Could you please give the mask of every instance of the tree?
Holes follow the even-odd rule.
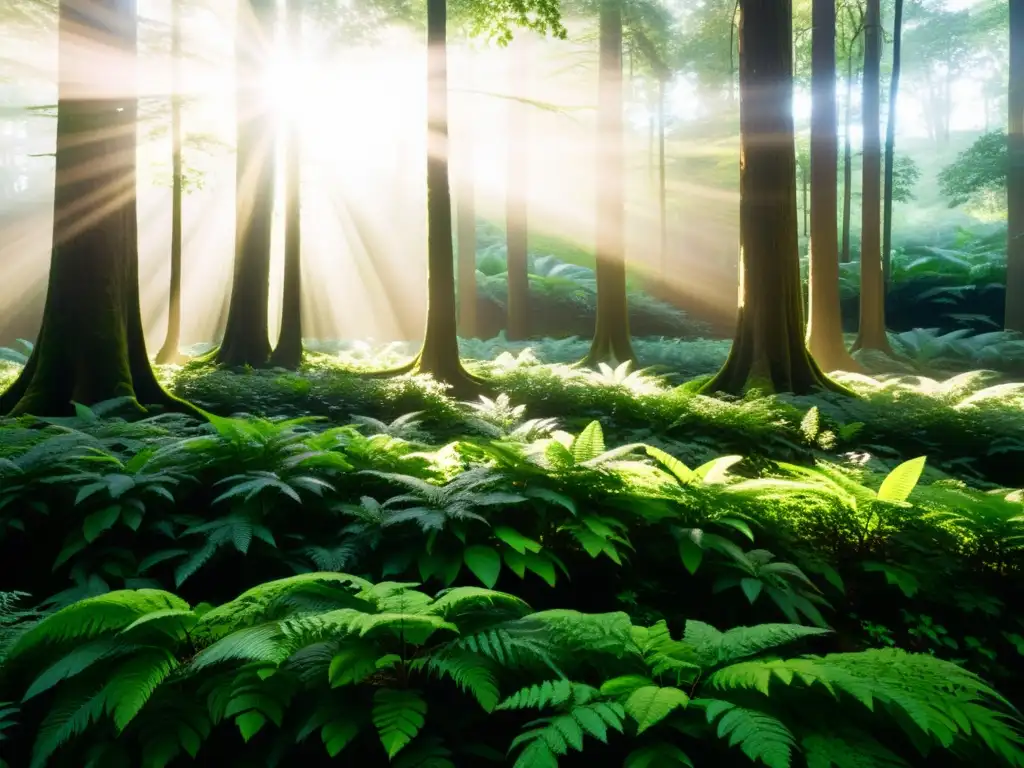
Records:
[[[597,169],[596,179],[597,215],[596,250],[597,312],[594,338],[584,364],[593,365],[604,362],[620,363],[637,360],[630,339],[625,258],[625,227],[623,125],[622,107],[623,81],[622,69],[623,11],[620,0],[601,0],[599,7],[599,41]]]
[[[1008,161],[1008,134],[1002,130],[995,130],[981,135],[969,148],[959,153],[955,161],[941,170],[938,180],[941,194],[948,199],[950,207],[967,205],[1001,212],[1007,201]]]
[[[281,322],[278,341],[269,361],[273,366],[296,370],[301,363],[303,350],[302,337],[301,192],[301,172],[302,160],[300,127],[297,115],[293,109],[289,115],[286,135],[284,268]],[[293,53],[299,50],[301,43],[302,17],[300,0],[288,0],[286,22],[287,40],[289,48]]]
[[[268,60],[267,49],[273,37],[276,15],[276,0],[240,0],[237,11],[236,58],[236,114],[237,136],[236,174],[236,221],[234,271],[226,326],[221,346],[210,357],[220,364],[228,366],[265,366],[271,353],[268,324],[269,279],[272,224],[275,189],[275,135],[274,118],[269,107],[263,75]]]
[[[474,133],[472,123],[472,110],[467,108],[463,121],[463,129],[456,131],[457,142],[453,142],[453,153],[456,167],[462,171],[457,174],[456,204],[457,232],[457,258],[458,332],[464,339],[477,335],[476,227],[474,168]],[[472,92],[472,67],[466,66],[469,89]]]
[[[845,22],[841,27],[845,33],[845,49],[843,53],[846,65],[846,86],[844,120],[843,185],[842,232],[842,243],[840,259],[843,263],[849,263],[852,257],[851,246],[852,179],[852,152],[851,131],[853,110],[852,97],[855,79],[855,61],[861,54],[863,47],[863,35],[865,19],[863,6],[858,2],[855,8],[849,5],[845,6]]]
[[[838,388],[822,372],[805,346],[798,248],[792,83],[792,0],[741,0],[739,42],[741,150],[740,183],[740,291],[737,327],[731,351],[722,369],[702,389],[706,392],[740,393],[751,379],[765,382],[777,392],[808,393],[818,388]]]
[[[881,31],[880,0],[868,0],[864,31],[864,72],[862,88],[862,213],[860,274],[860,318],[858,335],[854,345],[854,350],[869,349],[892,353],[885,327],[884,289],[881,256],[881,153],[880,130],[880,92]]]
[[[100,0],[84,5],[66,0],[60,3],[57,137],[52,252],[46,303],[37,343],[20,377],[0,398],[0,413],[60,416],[73,412],[72,401],[87,405],[115,398],[129,398],[133,403],[187,409],[191,408],[162,390],[150,366],[143,334],[139,297],[136,188],[137,48],[137,16],[135,0]]]
[[[893,55],[885,145],[883,205],[883,233],[882,238],[883,286],[888,285],[891,259],[892,237],[892,214],[894,198],[895,143],[897,110],[901,64],[903,0],[895,0],[893,32]]]
[[[1005,327],[1009,330],[1024,332],[1024,0],[1010,0],[1010,74],[1009,97],[1007,187],[1008,229]]]
[[[164,343],[156,355],[156,362],[164,364],[181,362],[182,357],[180,352],[182,265],[182,201],[183,189],[182,134],[181,63],[182,52],[181,0],[171,0],[171,104],[172,186],[172,215],[168,317],[167,331]]]
[[[510,98],[508,104],[506,218],[507,278],[506,335],[509,340],[522,340],[529,337],[529,314],[530,308],[528,246],[529,117],[526,104],[522,100],[526,98],[525,88],[528,78],[529,54],[528,39],[524,36],[512,43],[509,59]]]
[[[842,332],[839,289],[839,263],[837,221],[837,170],[838,150],[836,94],[836,9],[834,0],[814,0],[812,11],[812,104],[809,158],[811,184],[810,223],[811,236],[809,266],[807,345],[814,359],[826,370],[855,370],[857,366],[846,350]]]

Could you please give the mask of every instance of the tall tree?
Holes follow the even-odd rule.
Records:
[[[289,112],[286,137],[285,178],[285,218],[283,290],[281,324],[277,344],[270,358],[271,365],[295,370],[300,366],[303,352],[302,335],[301,195],[301,172],[302,162],[300,122],[294,109]],[[294,56],[301,49],[302,27],[302,6],[300,0],[287,0],[286,32],[287,44],[290,54]]]
[[[464,338],[477,336],[477,304],[476,255],[477,251],[474,169],[475,162],[474,149],[475,134],[471,109],[467,109],[461,121],[462,127],[456,133],[459,142],[453,146],[453,155],[458,168],[456,198],[457,240],[458,334]],[[469,92],[472,92],[472,66],[466,66]],[[469,93],[465,99],[473,98]]]
[[[901,66],[902,45],[903,0],[895,0],[893,32],[893,54],[886,133],[884,167],[882,256],[883,264],[883,285],[888,286],[891,262],[892,234],[892,218],[894,191],[895,141],[896,131],[897,109]]]
[[[814,0],[812,8],[812,98],[810,140],[810,175],[811,179],[810,234],[807,345],[815,360],[826,370],[854,370],[856,366],[846,349],[842,333],[839,286],[837,212],[837,170],[838,150],[836,92],[836,0]]]
[[[1024,0],[1010,0],[1010,39],[1008,149],[1007,199],[1008,207],[1007,288],[1007,301],[1005,315],[1005,328],[1024,333]]]
[[[740,393],[751,379],[766,383],[778,392],[808,393],[819,387],[840,389],[824,375],[805,346],[797,226],[792,73],[793,69],[792,0],[740,0],[739,46],[741,149],[740,182],[740,290],[737,327],[731,351],[722,369],[702,389],[706,392]]]
[[[137,10],[135,0],[98,0],[85,4],[64,0],[59,7],[58,107],[52,252],[45,309],[35,348],[19,379],[0,397],[0,412],[13,414],[62,415],[73,412],[72,401],[87,405],[125,396],[138,404],[185,407],[161,388],[150,365],[143,336],[139,297],[136,188],[137,48]]]
[[[852,161],[853,157],[851,135],[853,108],[853,92],[855,80],[855,61],[861,54],[863,47],[864,12],[862,7],[858,4],[856,10],[850,6],[845,6],[847,23],[843,27],[848,35],[845,53],[846,61],[846,80],[844,124],[843,177],[842,239],[840,258],[842,263],[849,263],[852,258],[851,248],[852,178]]]
[[[182,357],[180,352],[182,269],[182,200],[183,190],[182,135],[181,61],[182,55],[181,0],[171,0],[171,101],[172,195],[172,214],[168,316],[167,332],[164,343],[156,355],[156,362],[164,364],[181,362]]]
[[[236,165],[236,221],[234,270],[228,316],[221,346],[212,356],[218,363],[229,366],[264,366],[271,354],[268,323],[269,276],[273,212],[275,192],[275,127],[263,76],[266,68],[277,15],[277,0],[239,0],[237,12],[236,53],[236,114],[237,136]]]
[[[885,301],[881,256],[881,153],[880,130],[880,69],[882,32],[881,27],[880,0],[868,0],[867,5],[864,32],[864,71],[862,89],[862,210],[860,277],[860,312],[859,331],[853,349],[871,349],[891,353],[885,326]]]
[[[596,194],[597,200],[596,247],[597,314],[594,338],[584,364],[595,365],[602,362],[624,362],[637,360],[630,339],[628,311],[625,248],[624,164],[622,43],[623,39],[622,5],[620,0],[599,0],[599,49]]]
[[[529,337],[529,309],[528,242],[529,116],[526,105],[522,100],[526,98],[525,87],[527,83],[529,61],[528,36],[522,35],[510,45],[512,55],[508,57],[509,69],[510,99],[508,103],[506,215],[507,275],[506,332],[509,340],[523,340]]]

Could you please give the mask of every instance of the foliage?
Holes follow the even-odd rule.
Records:
[[[966,150],[960,153],[954,163],[946,167],[939,175],[940,192],[949,200],[950,207],[971,203],[985,209],[1002,210],[1005,206],[1005,196],[1008,162],[1007,136],[1004,130],[994,130],[982,135]]]

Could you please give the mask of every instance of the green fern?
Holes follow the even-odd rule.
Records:
[[[414,739],[424,725],[428,707],[426,702],[418,692],[410,690],[379,689],[375,694],[372,715],[373,721],[389,759],[394,758],[408,743]]]

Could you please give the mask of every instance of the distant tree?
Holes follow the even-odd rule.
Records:
[[[0,413],[58,416],[73,413],[72,401],[88,405],[122,396],[140,404],[189,409],[161,388],[149,362],[143,332],[139,299],[136,189],[137,101],[136,66],[138,38],[135,0],[97,0],[84,6],[68,0],[60,3],[57,133],[52,252],[45,309],[36,345],[21,375],[0,398]]]
[[[268,313],[270,258],[275,185],[275,160],[276,132],[263,77],[268,63],[268,47],[274,36],[277,14],[277,0],[240,0],[238,5],[235,51],[237,153],[236,158],[236,221],[234,269],[226,327],[220,347],[209,356],[218,363],[227,366],[265,366],[271,352],[269,338]]]
[[[171,7],[171,115],[171,131],[172,177],[171,181],[172,209],[172,219],[170,253],[170,276],[167,331],[164,343],[156,355],[156,362],[164,364],[181,362],[180,343],[182,315],[181,306],[182,272],[182,201],[184,181],[183,167],[181,74],[182,38],[181,0],[172,0]]]
[[[840,53],[846,69],[846,81],[844,121],[843,172],[843,198],[840,260],[844,263],[851,262],[851,227],[853,184],[853,156],[851,134],[853,111],[852,96],[856,78],[863,60],[865,11],[862,0],[854,0],[854,3],[844,3],[841,9],[843,13],[839,16],[839,30],[843,33],[840,38],[843,43]]]
[[[270,363],[275,366],[295,370],[301,365],[303,351],[302,336],[302,303],[301,174],[302,158],[300,124],[294,109],[288,116],[285,140],[285,214],[283,290],[280,329],[277,343],[270,357]],[[287,0],[286,13],[286,27],[287,45],[293,53],[300,49],[302,34],[302,0]]]
[[[880,123],[880,69],[882,32],[881,27],[880,0],[868,0],[864,31],[864,72],[862,92],[862,134],[863,158],[861,250],[860,269],[860,318],[858,335],[853,348],[878,350],[892,352],[886,334],[883,278],[881,252],[881,193],[882,189]]]
[[[885,145],[883,181],[883,232],[882,239],[883,285],[888,285],[890,267],[892,235],[892,211],[894,200],[895,146],[897,111],[902,52],[903,0],[895,0],[893,30],[893,55],[890,85]]]
[[[705,392],[740,393],[751,379],[758,385],[765,383],[777,392],[808,393],[818,388],[839,388],[824,375],[806,348],[798,251],[792,83],[792,0],[741,0],[739,41],[741,149],[744,160],[740,167],[740,295],[737,327],[731,351],[722,369],[701,390]]]
[[[1008,142],[1007,184],[1008,234],[1007,259],[1007,281],[1005,327],[1009,330],[1024,332],[1024,0],[1009,0],[1010,60]]]
[[[814,359],[826,370],[856,370],[856,365],[845,347],[840,309],[837,201],[838,118],[836,102],[836,8],[834,0],[814,0],[812,12],[812,78],[811,132],[806,161],[810,178],[810,250],[809,257],[807,346]]]
[[[529,163],[529,131],[530,121],[529,108],[525,102],[530,64],[529,38],[524,35],[510,45],[510,53],[507,57],[509,90],[507,133],[506,238],[507,271],[506,334],[510,340],[525,340],[530,332],[529,314],[530,306],[528,253],[529,235],[528,215]]]
[[[1004,130],[995,130],[982,135],[967,149],[959,153],[955,161],[941,171],[938,177],[940,192],[948,201],[950,207],[972,205],[980,208],[1001,210],[1006,203],[1008,160],[1008,137]]]

